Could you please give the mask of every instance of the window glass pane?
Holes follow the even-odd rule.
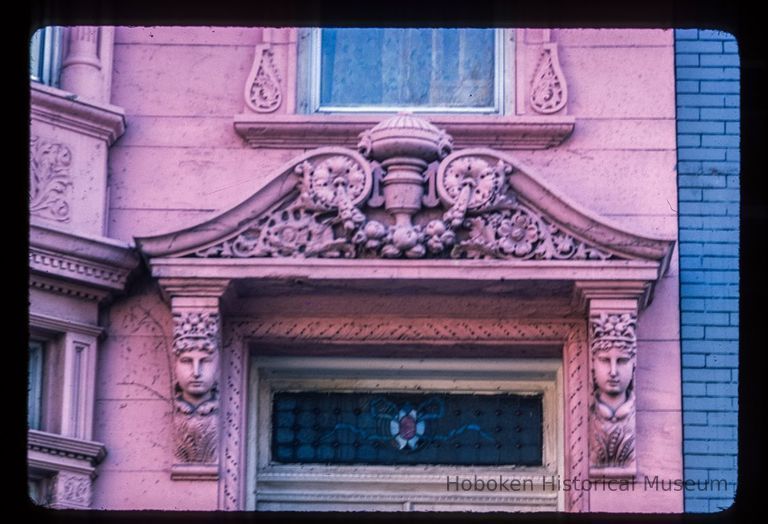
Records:
[[[276,392],[273,397],[272,460],[281,463],[308,463],[394,465],[418,464],[485,465],[513,465],[540,466],[542,462],[542,395],[494,394],[479,395],[446,393],[405,394],[398,393]]]
[[[39,29],[33,34],[30,45],[30,76],[32,80],[39,81],[41,80],[42,57],[42,37],[43,29]]]
[[[495,66],[495,30],[491,29],[321,29],[320,106],[341,107],[368,106],[458,108],[491,108],[495,106],[494,74]]]
[[[42,406],[42,379],[44,352],[42,343],[35,341],[30,341],[29,346],[29,364],[28,387],[28,427],[31,429],[40,429],[40,425]]]
[[[60,27],[46,27],[38,30],[34,33],[30,42],[30,79],[48,85],[57,86],[59,82],[59,77],[61,62],[61,45],[62,31]]]

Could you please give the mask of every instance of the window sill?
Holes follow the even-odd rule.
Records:
[[[91,137],[103,140],[109,145],[115,142],[125,131],[126,124],[124,112],[122,108],[109,104],[98,103],[81,99],[75,94],[53,87],[32,81],[30,85],[30,91],[31,105],[30,110],[31,118],[59,127],[65,128]]]
[[[382,114],[350,115],[278,115],[264,116],[256,114],[241,114],[234,117],[234,130],[253,148],[306,149],[328,146],[356,147],[360,133],[380,122]],[[487,147],[504,150],[527,149],[544,149],[558,146],[574,131],[575,118],[571,116],[440,116],[428,117],[433,124],[451,134],[456,148]]]

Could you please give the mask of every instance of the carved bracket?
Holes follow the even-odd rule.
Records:
[[[635,379],[637,342],[636,333],[637,316],[635,312],[618,311],[614,312],[602,312],[590,316],[590,334],[592,389],[590,408],[590,476],[601,477],[634,477],[637,471],[635,445],[636,441],[635,406]]]
[[[173,346],[175,397],[174,402],[175,456],[184,465],[211,466],[207,469],[214,469],[217,462],[218,436],[218,383],[220,348],[220,318],[218,312],[182,310],[173,312],[174,330]],[[180,467],[172,470],[172,478],[187,478],[175,469],[185,470],[190,468]],[[197,478],[201,478],[197,467],[194,472]],[[210,475],[202,478],[216,478]]]

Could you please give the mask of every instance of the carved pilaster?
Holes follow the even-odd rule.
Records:
[[[91,475],[66,471],[61,471],[53,477],[50,493],[51,501],[50,507],[57,509],[87,509],[91,506],[92,486]]]
[[[221,354],[221,317],[218,305],[220,295],[226,287],[226,283],[206,295],[204,290],[197,296],[171,296],[174,327],[172,350],[174,397],[173,401],[174,443],[174,453],[177,463],[172,468],[172,478],[188,480],[214,480],[218,478],[219,420],[219,374]],[[175,291],[184,287],[176,283],[170,287]]]
[[[644,290],[644,286],[612,288],[601,283],[577,283],[576,287],[587,307],[589,330],[590,364],[589,451],[589,477],[609,477],[613,478],[634,477],[637,473],[636,440],[636,398],[635,381],[637,346],[637,324],[638,304]]]

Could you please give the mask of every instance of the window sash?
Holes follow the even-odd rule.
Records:
[[[29,358],[28,381],[28,428],[37,430],[41,429],[42,409],[43,372],[44,366],[44,343],[37,341],[30,341],[28,346]]]
[[[30,41],[30,80],[53,86],[58,86],[59,82],[59,76],[61,65],[61,51],[62,27],[49,26],[36,30]]]
[[[345,113],[356,113],[365,112],[378,113],[404,111],[431,113],[464,113],[497,114],[502,112],[505,106],[504,95],[506,90],[504,65],[505,59],[504,30],[500,29],[494,29],[494,55],[492,93],[492,104],[486,106],[430,105],[384,104],[355,104],[343,105],[323,104],[321,100],[322,74],[322,28],[312,28],[309,35],[310,44],[309,85],[309,113],[328,113],[332,112]]]

